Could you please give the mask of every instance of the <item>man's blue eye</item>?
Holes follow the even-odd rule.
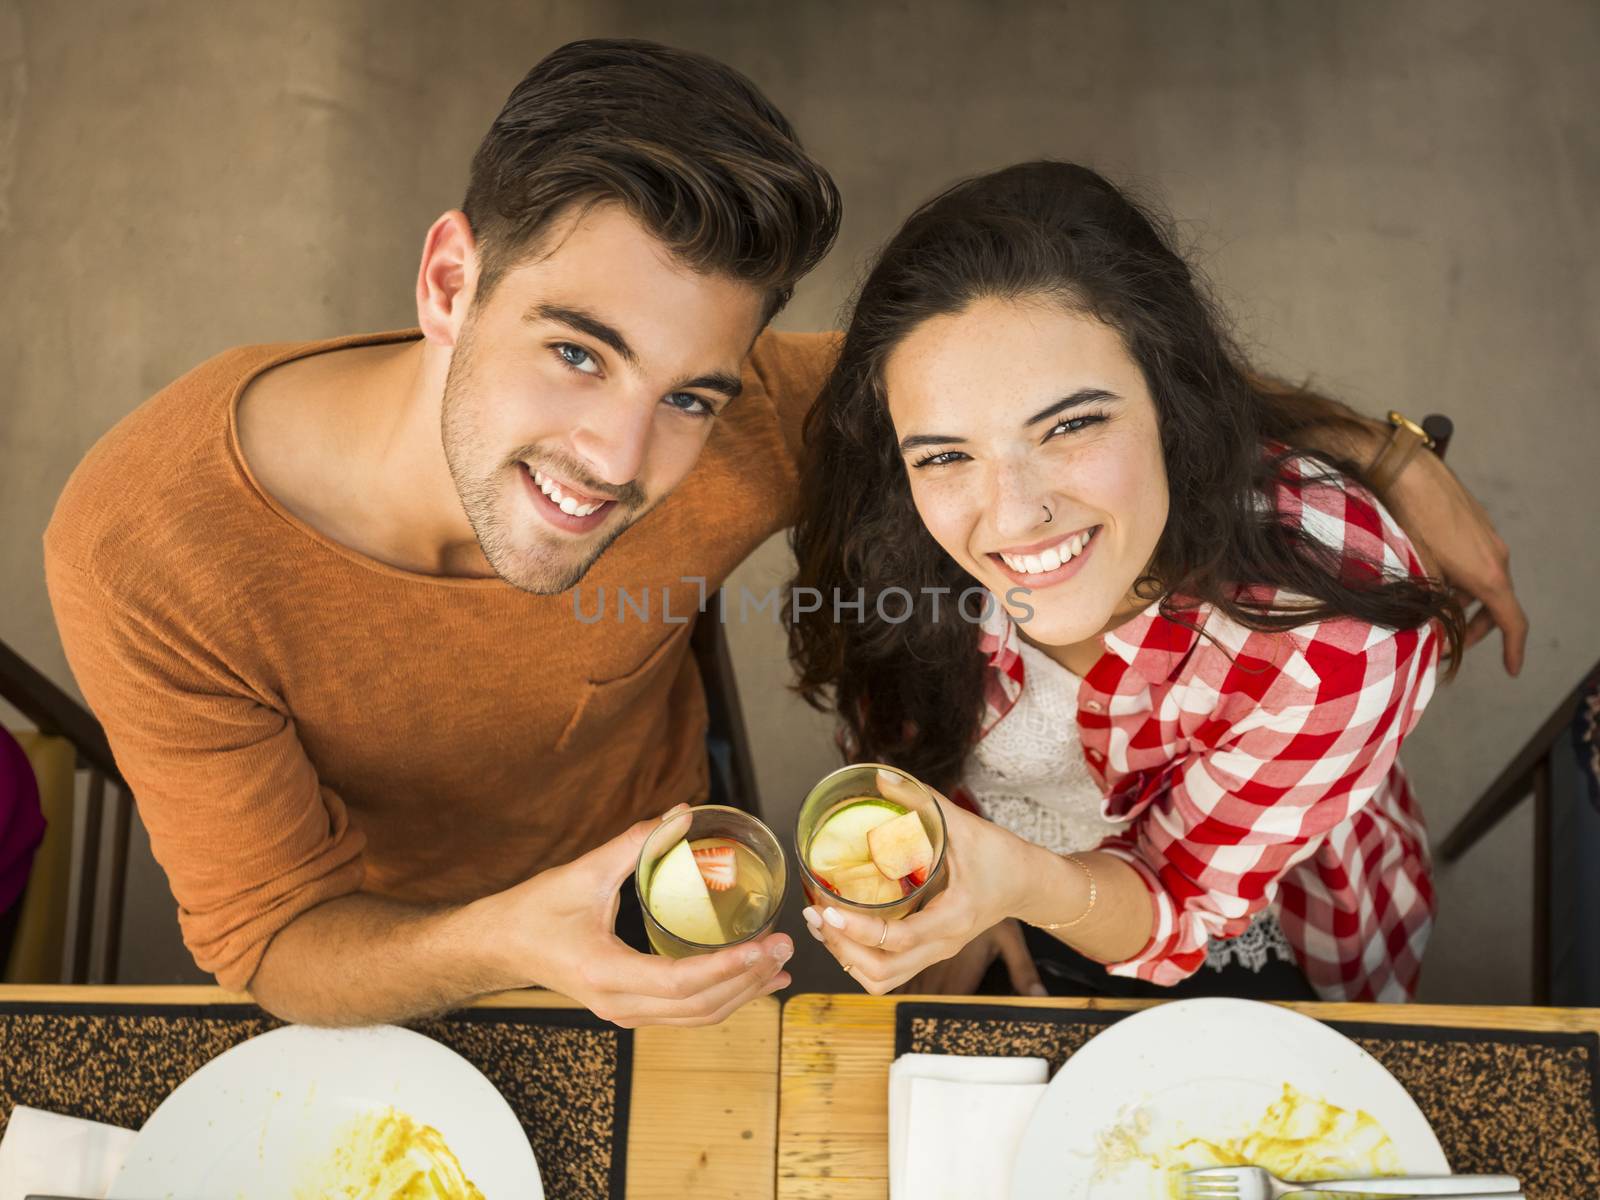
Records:
[[[702,397],[689,393],[680,392],[670,394],[665,398],[671,406],[691,415],[700,415],[707,416],[712,415],[710,407]]]
[[[580,367],[591,359],[588,352],[576,346],[568,344],[562,344],[557,347],[558,354],[571,366]]]

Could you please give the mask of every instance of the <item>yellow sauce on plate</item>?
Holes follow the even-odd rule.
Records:
[[[1165,1193],[1176,1200],[1183,1196],[1184,1171],[1205,1167],[1247,1165],[1260,1166],[1283,1179],[1308,1182],[1354,1175],[1375,1176],[1401,1174],[1402,1166],[1395,1147],[1379,1123],[1365,1111],[1349,1111],[1299,1092],[1286,1082],[1281,1095],[1257,1120],[1227,1138],[1187,1137],[1156,1145],[1150,1112],[1141,1109],[1099,1136],[1097,1177],[1102,1181],[1135,1164],[1165,1181]]]
[[[1172,1196],[1181,1197],[1183,1171],[1210,1166],[1255,1165],[1282,1178],[1304,1183],[1354,1174],[1372,1176],[1400,1173],[1401,1166],[1396,1149],[1378,1122],[1364,1111],[1349,1111],[1304,1094],[1285,1083],[1282,1095],[1254,1126],[1232,1138],[1216,1141],[1194,1138],[1170,1148],[1165,1166],[1169,1171]]]
[[[341,1130],[331,1151],[306,1171],[303,1183],[296,1189],[296,1200],[485,1200],[481,1192],[465,1175],[458,1160],[438,1131],[390,1107],[366,1113]]]

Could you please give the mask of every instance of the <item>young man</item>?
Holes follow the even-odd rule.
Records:
[[[741,75],[704,57],[641,43],[588,41],[557,50],[518,85],[475,157],[465,204],[429,229],[417,281],[417,331],[229,351],[194,370],[126,418],[91,451],[68,485],[46,536],[47,579],[73,672],[105,726],[175,894],[185,940],[201,966],[287,1020],[328,1023],[401,1020],[519,985],[555,987],[619,1024],[711,1022],[786,982],[787,936],[679,962],[635,952],[613,936],[612,920],[644,835],[665,808],[705,798],[704,707],[684,622],[577,620],[571,590],[671,594],[674,616],[694,610],[700,577],[713,590],[751,549],[788,520],[801,422],[831,361],[827,336],[761,333],[799,278],[825,254],[838,224],[838,194],[780,114]],[[1459,522],[1471,499],[1413,481],[1428,514],[1421,532],[1452,531],[1442,556],[1467,587],[1498,585],[1487,523]]]

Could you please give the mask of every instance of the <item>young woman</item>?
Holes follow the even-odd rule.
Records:
[[[1147,213],[1092,170],[1040,161],[958,184],[913,214],[865,280],[836,368],[810,420],[802,509],[794,534],[799,585],[863,604],[863,615],[831,604],[791,619],[791,648],[804,696],[838,711],[851,757],[895,764],[972,808],[947,802],[949,887],[904,922],[808,908],[811,929],[867,989],[971,990],[998,955],[1026,990],[1042,990],[1033,962],[1058,991],[1133,994],[1189,992],[1397,1000],[1413,993],[1433,907],[1425,829],[1395,755],[1430,697],[1442,651],[1452,661],[1464,635],[1461,611],[1351,465],[1303,445],[1295,425],[1306,409],[1251,374],[1195,276]]]

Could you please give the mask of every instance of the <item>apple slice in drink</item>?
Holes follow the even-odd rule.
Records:
[[[728,941],[712,904],[707,885],[689,842],[685,839],[679,842],[660,859],[650,880],[648,902],[651,913],[662,926],[679,938],[704,945],[719,945]]]
[[[867,837],[870,859],[883,876],[893,880],[913,878],[915,887],[925,880],[933,862],[933,848],[918,814],[909,812],[869,830]]]
[[[902,806],[876,798],[862,798],[856,801],[844,803],[826,818],[813,837],[809,847],[807,861],[812,870],[835,884],[834,876],[840,869],[871,863],[867,836],[870,831],[906,813]]]
[[[887,879],[871,862],[842,868],[834,874],[833,879],[841,897],[854,903],[872,905],[893,903],[902,899],[902,888],[898,881]]]

